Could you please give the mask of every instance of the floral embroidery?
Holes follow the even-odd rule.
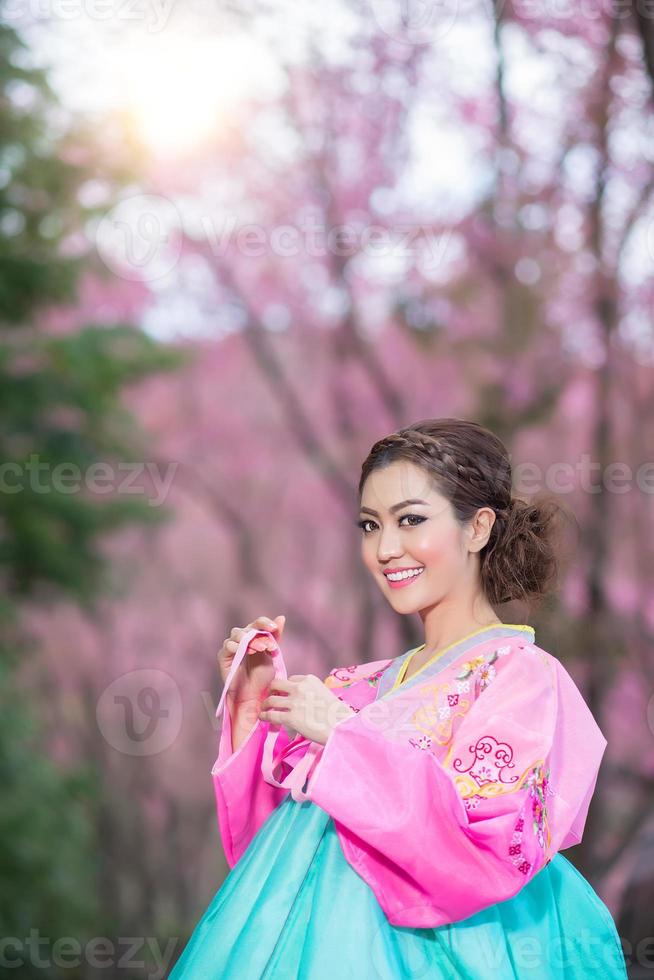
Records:
[[[427,735],[423,735],[416,739],[412,737],[409,739],[409,743],[414,746],[420,749],[425,750],[429,749],[433,740]]]
[[[473,673],[475,669],[485,662],[485,658],[481,655],[476,658],[465,662],[462,667],[461,673],[457,675],[457,678],[466,678]]]
[[[481,655],[464,663],[460,673],[456,675],[456,679],[469,685],[468,678],[474,675],[479,682],[479,689],[483,691],[496,676],[496,669],[493,665],[498,658],[507,655],[511,650],[511,646],[503,646],[493,650],[489,654]],[[466,686],[467,691],[470,686]]]
[[[348,685],[356,680],[355,675],[358,669],[358,665],[350,665],[352,666],[332,669],[324,682],[328,687],[335,686],[337,682],[339,686]]]
[[[326,687],[332,691],[337,698],[347,704],[355,713],[359,713],[360,708],[352,704],[338,692],[344,688],[348,688],[360,681],[367,680],[372,686],[376,685],[386,668],[382,668],[373,674],[366,677],[360,677],[356,676],[362,665],[352,665],[347,667],[333,669],[323,681]]]
[[[532,865],[524,856],[521,849],[523,834],[524,822],[522,818],[519,818],[515,825],[508,851],[510,857],[512,862],[518,869],[522,873],[526,875],[531,869]]]
[[[470,709],[473,699],[462,696],[473,693],[471,681],[474,685],[474,694],[481,693],[493,680],[497,674],[497,669],[494,665],[498,658],[508,655],[514,647],[508,645],[504,645],[462,663],[458,675],[451,677],[448,683],[436,682],[424,688],[426,698],[433,693],[433,700],[422,705],[412,717],[412,721],[423,734],[429,736],[434,748],[445,745],[451,740],[456,719],[464,716]],[[408,738],[409,743],[417,747],[420,739]]]
[[[359,681],[365,681],[371,686],[376,686],[388,667],[388,663],[384,666],[371,674],[362,676],[357,676],[364,665],[353,665],[346,667],[334,668],[322,682],[329,688],[341,687],[348,687]]]
[[[542,764],[534,767],[527,780],[527,784],[530,789],[530,794],[532,798],[533,830],[541,847],[549,846],[550,838],[548,823],[547,803],[545,797],[550,791],[549,783],[550,769],[544,772]]]
[[[538,841],[539,845],[545,852],[546,864],[549,859],[549,849],[551,837],[547,819],[547,808],[545,796],[553,793],[549,784],[550,768],[544,773],[544,767],[541,762],[530,770],[525,783],[529,788],[528,801],[531,797],[531,818],[532,830]],[[525,823],[524,818],[520,817],[514,826],[514,830],[508,848],[508,853],[511,860],[521,873],[526,874],[534,867],[524,856],[521,851]]]
[[[484,735],[478,739],[475,745],[469,746],[469,750],[474,756],[473,760],[468,767],[464,767],[461,758],[456,758],[453,762],[453,768],[459,773],[467,773],[474,779],[477,786],[482,787],[486,784],[493,783],[513,784],[518,780],[518,776],[514,775],[504,778],[504,770],[514,768],[515,764],[513,760],[514,752],[509,743],[497,741],[492,735]]]
[[[412,722],[421,733],[428,735],[435,745],[445,745],[451,739],[454,721],[458,717],[463,717],[470,708],[471,700],[452,693],[452,684],[436,682],[425,688],[425,700],[415,712],[412,717]],[[410,744],[416,744],[415,740],[409,739]]]
[[[414,738],[406,738],[410,745],[422,748],[430,746],[433,753],[441,758],[439,749],[451,743],[459,720],[465,717],[478,695],[487,688],[497,676],[497,660],[511,653],[515,648],[514,644],[505,644],[456,665],[457,674],[448,674],[449,680],[444,683],[439,679],[420,686],[424,700],[411,717],[411,722],[418,732]],[[466,784],[464,796],[471,797],[480,788],[470,776],[462,775],[457,778],[457,783],[463,780]],[[489,782],[481,796],[491,796],[506,791],[503,787],[507,780],[502,776],[495,791]],[[429,743],[420,738],[421,733],[431,739]],[[511,758],[503,761],[512,768]],[[517,776],[510,779],[510,784],[517,780]]]
[[[490,664],[484,664],[479,668],[480,686],[482,690],[486,688],[490,682],[496,675],[496,668]]]

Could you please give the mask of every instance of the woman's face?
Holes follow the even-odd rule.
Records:
[[[469,577],[471,573],[472,552],[478,548],[469,546],[475,535],[458,523],[449,500],[434,490],[425,470],[407,461],[397,461],[387,466],[373,471],[367,478],[362,491],[360,519],[363,561],[391,605],[398,611],[406,614],[424,609],[439,601]],[[394,581],[387,573],[405,570],[407,574]]]

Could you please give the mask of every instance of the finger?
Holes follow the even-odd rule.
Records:
[[[251,625],[257,626],[261,627],[265,629],[276,629],[278,624],[272,619],[268,617],[263,616],[257,618]]]
[[[289,681],[293,681],[297,682],[303,680],[307,675],[290,675],[288,678]]]
[[[265,720],[269,721],[275,724],[282,724],[288,721],[289,712],[278,709],[269,709],[267,710],[263,710],[259,712],[259,718]]]
[[[252,639],[248,645],[248,651],[255,650],[260,652],[264,652],[270,649],[271,645],[269,641],[262,637],[256,637]]]
[[[295,686],[293,683],[289,683],[290,679],[278,678],[273,678],[269,685],[269,690],[276,690],[289,693],[293,690]]]
[[[270,695],[261,703],[261,707],[265,710],[272,708],[283,710],[287,713],[291,710],[290,706],[288,704],[288,697],[285,695]]]

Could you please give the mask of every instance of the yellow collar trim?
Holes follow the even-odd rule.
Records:
[[[523,624],[519,624],[498,623],[486,626],[472,632],[448,645],[443,649],[438,651],[412,675],[411,679],[419,674],[446,653],[454,647],[483,632],[502,627],[506,627],[527,632],[534,632],[533,627]],[[406,659],[399,672],[391,691],[394,691],[402,683],[407,672],[410,664],[416,654],[425,648],[426,643],[423,644],[411,651]]]

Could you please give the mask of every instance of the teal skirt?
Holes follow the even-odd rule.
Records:
[[[232,868],[197,925],[168,980],[381,980],[450,978],[454,980],[504,980],[529,977],[540,980],[567,980],[580,977],[607,980],[626,980],[624,958],[612,915],[587,881],[560,852],[513,897],[453,924],[431,928],[403,927],[390,924],[370,887],[345,860],[332,818],[311,801],[297,802],[289,794],[265,821],[236,865]]]

